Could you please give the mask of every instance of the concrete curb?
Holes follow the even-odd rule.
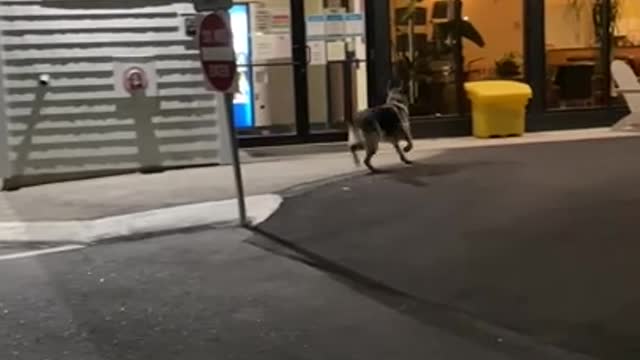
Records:
[[[206,202],[152,210],[91,220],[73,221],[1,222],[0,223],[0,242],[10,243],[25,242],[55,243],[64,244],[88,244],[104,240],[145,235],[207,226],[220,227],[236,225],[238,216],[236,199],[229,200]],[[251,225],[255,226],[269,218],[279,207],[283,200],[281,196],[273,194],[246,197],[247,210]]]

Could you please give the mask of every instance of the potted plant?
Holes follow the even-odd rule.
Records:
[[[495,70],[496,74],[499,78],[506,79],[511,79],[521,75],[521,66],[519,56],[513,52],[509,52],[499,59],[495,61]]]

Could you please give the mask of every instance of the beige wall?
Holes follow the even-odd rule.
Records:
[[[545,0],[545,23],[546,43],[548,47],[557,48],[564,48],[585,47],[592,46],[595,42],[595,38],[592,19],[592,9],[591,0],[580,0],[578,9],[570,7],[567,0]]]
[[[464,41],[463,45],[465,62],[477,58],[484,58],[484,60],[476,64],[490,67],[494,66],[495,61],[510,52],[515,52],[519,54],[523,53],[523,29],[522,24],[523,4],[523,0],[466,0],[463,6],[463,14],[478,30],[482,35],[486,43],[485,47],[481,48],[468,41]]]
[[[636,44],[640,44],[640,1],[636,0],[624,0],[621,7],[621,15],[618,21],[618,29],[619,33],[627,35],[629,39]]]
[[[549,47],[560,48],[566,48],[587,47],[595,45],[595,38],[592,17],[592,0],[581,0],[579,10],[571,7],[567,5],[567,0],[545,0],[545,14],[546,22],[545,26],[546,36],[546,42]],[[630,40],[640,44],[640,1],[636,0],[620,0],[620,14],[616,31],[620,35],[627,35]]]

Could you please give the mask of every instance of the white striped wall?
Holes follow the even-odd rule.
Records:
[[[4,178],[54,175],[58,179],[98,171],[137,169],[143,167],[163,167],[218,163],[222,101],[204,88],[197,52],[193,39],[185,35],[183,15],[194,11],[189,1],[147,0],[0,0],[0,91],[4,90],[0,103],[4,108],[0,116],[9,143],[0,144],[0,175]],[[142,100],[119,96],[114,87],[113,56],[154,55],[158,74],[158,98]],[[51,85],[45,88],[38,85],[38,76],[44,73],[51,75]]]

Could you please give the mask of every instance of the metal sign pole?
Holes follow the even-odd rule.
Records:
[[[249,225],[246,212],[246,206],[244,190],[239,155],[239,148],[235,128],[233,112],[233,101],[234,93],[228,92],[224,94],[225,106],[227,113],[227,121],[229,133],[229,145],[230,145],[232,165],[234,173],[234,177],[236,184],[238,207],[240,226],[247,226]]]
[[[224,105],[226,113],[229,147],[236,186],[238,207],[239,222],[241,226],[248,226],[245,198],[239,155],[238,144],[234,122],[233,99],[237,86],[237,68],[235,56],[233,49],[233,40],[232,30],[230,26],[228,10],[232,4],[232,0],[194,0],[194,5],[198,11],[213,11],[200,20],[198,27],[198,42],[200,50],[200,56],[204,71],[210,86],[224,92]],[[231,47],[231,57],[225,56],[225,52],[219,52],[220,47],[227,51]],[[214,57],[204,51],[203,47],[219,51],[213,51]]]

